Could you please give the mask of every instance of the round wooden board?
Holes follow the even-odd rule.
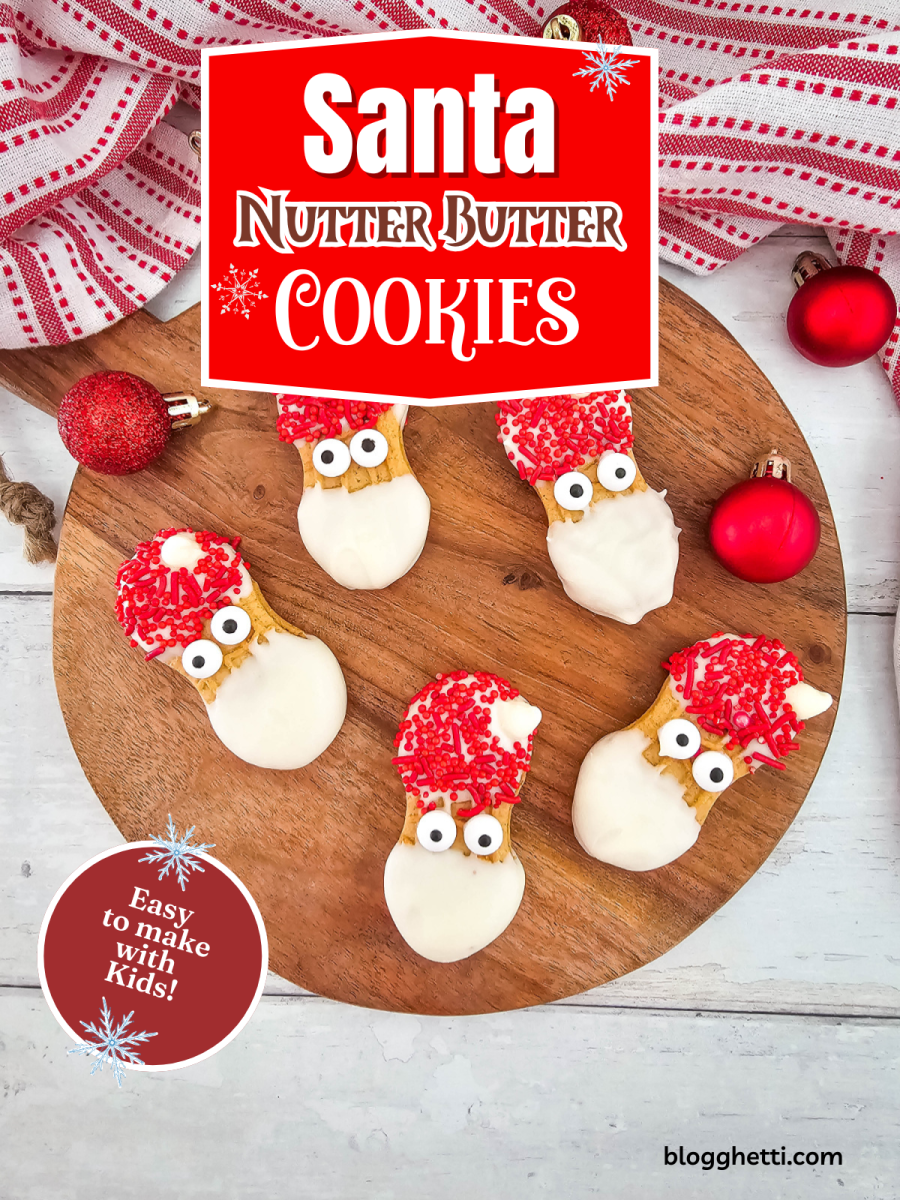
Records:
[[[54,614],[54,667],[69,734],[89,780],[125,838],[136,841],[162,829],[170,812],[179,828],[190,824],[252,891],[267,924],[271,969],[305,988],[345,1002],[420,1014],[468,1014],[531,1005],[571,995],[627,973],[670,949],[735,893],[765,860],[798,811],[824,754],[835,712],[810,722],[785,771],[763,770],[728,789],[715,805],[695,848],[664,870],[632,875],[585,856],[571,833],[570,805],[579,764],[598,737],[635,719],[653,700],[664,677],[659,664],[670,652],[722,628],[777,636],[798,653],[809,681],[838,694],[842,677],[846,615],[841,559],[828,501],[809,449],[780,398],[745,353],[709,314],[671,286],[661,285],[659,388],[634,392],[635,454],[650,486],[665,487],[682,534],[675,600],[634,627],[621,626],[579,609],[564,594],[546,555],[546,520],[537,496],[518,480],[498,443],[491,404],[411,410],[406,439],[409,458],[434,505],[428,545],[413,572],[384,592],[345,592],[309,559],[295,526],[303,479],[297,451],[276,439],[272,396],[222,391],[200,427],[174,437],[160,463],[135,477],[105,478],[79,470],[68,505],[60,550]],[[462,667],[503,674],[545,713],[512,831],[528,877],[524,902],[511,927],[489,948],[458,964],[434,965],[409,951],[388,917],[382,890],[383,865],[404,821],[404,792],[391,761],[393,736],[408,699],[435,673]],[[240,535],[254,575],[276,612],[330,644],[344,668],[350,697],[346,725],[328,751],[306,770],[283,773],[254,769],[230,755],[210,730],[201,699],[184,681],[130,649],[113,615],[115,570],[138,541],[173,523]],[[822,513],[823,541],[813,565],[797,579],[771,588],[746,585],[724,573],[708,551],[705,533],[710,503],[772,445],[794,460],[795,478]],[[197,384],[199,309],[165,326],[141,312],[99,337],[66,348],[0,355],[0,373],[23,395],[49,409],[76,377],[102,366],[135,371],[167,391]]]

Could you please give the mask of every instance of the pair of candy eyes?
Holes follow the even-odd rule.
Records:
[[[447,810],[436,809],[425,814],[419,819],[416,832],[419,843],[429,852],[440,852],[448,849],[455,843],[457,828],[456,822]],[[467,847],[474,855],[487,856],[498,850],[503,840],[503,830],[500,821],[490,814],[482,813],[469,818],[463,826],[464,840]]]
[[[210,622],[210,632],[215,641],[201,638],[188,645],[182,653],[181,661],[186,674],[195,679],[206,679],[214,675],[222,667],[223,655],[219,643],[229,646],[238,644],[250,634],[252,625],[249,615],[245,610],[237,606],[226,606],[215,613]]]
[[[683,718],[676,718],[663,725],[659,732],[660,755],[682,760],[692,758],[692,774],[695,781],[704,791],[721,792],[733,782],[734,774],[733,763],[727,755],[718,751],[705,751],[697,755],[701,745],[700,733],[694,724]]]
[[[352,461],[363,467],[376,467],[384,462],[388,453],[388,442],[384,435],[376,429],[366,429],[356,432],[348,445],[336,438],[325,439],[318,443],[313,452],[313,463],[318,472],[327,477],[338,477],[348,470]]]
[[[734,780],[733,765],[729,756],[717,751],[707,751],[697,754],[701,744],[700,733],[692,723],[683,718],[676,718],[663,725],[659,732],[660,755],[681,760],[692,758],[692,776],[701,788],[711,792],[723,791]],[[215,640],[199,639],[185,648],[182,655],[182,664],[187,674],[196,679],[209,678],[219,670],[224,659],[219,644],[236,645],[248,636],[252,627],[249,615],[239,606],[228,606],[215,612],[210,624],[210,631]],[[419,818],[417,836],[421,844],[430,851],[440,851],[449,848],[456,839],[456,823],[446,810],[433,810]],[[503,838],[502,826],[494,816],[482,813],[468,820],[464,827],[464,841],[472,853],[489,856],[499,848]]]
[[[634,482],[637,472],[635,464],[628,455],[608,450],[597,460],[597,475],[598,483],[607,490],[615,492],[627,490]],[[581,471],[569,471],[558,478],[554,485],[554,498],[562,508],[574,511],[585,510],[589,507],[593,493],[592,481]]]
[[[718,751],[706,751],[696,756],[692,764],[692,776],[704,791],[721,792],[730,785],[734,778],[733,764],[728,756]],[[419,843],[429,852],[439,852],[449,849],[456,841],[457,824],[447,810],[435,809],[419,818],[416,832]],[[486,857],[499,849],[503,840],[503,830],[499,821],[490,814],[481,813],[466,821],[463,828],[465,845],[473,854]],[[686,759],[695,755],[701,744],[699,732],[691,722],[683,719],[675,719],[662,726],[659,737],[661,754],[678,759]]]

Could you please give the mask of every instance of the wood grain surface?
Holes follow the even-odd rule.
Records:
[[[759,867],[795,816],[819,765],[835,714],[811,721],[785,772],[761,772],[732,786],[716,803],[693,850],[668,868],[637,876],[592,861],[573,840],[569,812],[578,766],[596,738],[635,719],[652,701],[664,677],[658,664],[672,651],[720,628],[778,636],[797,652],[811,683],[839,693],[845,642],[845,602],[840,555],[827,498],[803,436],[769,383],[713,317],[670,285],[661,284],[659,389],[634,392],[635,455],[651,487],[666,487],[683,538],[674,602],[636,627],[623,627],[582,611],[565,597],[545,553],[546,520],[538,497],[518,479],[498,444],[491,405],[412,410],[405,438],[410,461],[433,503],[427,549],[412,573],[383,593],[346,592],[308,558],[295,527],[303,475],[295,449],[276,440],[274,398],[253,393],[215,392],[216,408],[199,427],[175,436],[158,464],[136,476],[112,479],[78,471],[64,522],[54,610],[54,661],[58,692],[72,741],[90,782],[126,839],[161,831],[169,812],[180,826],[191,823],[253,892],[267,924],[271,969],[307,988],[347,1002],[417,1013],[472,1013],[526,1006],[567,996],[624,974],[670,948],[726,901]],[[409,698],[434,672],[456,668],[496,670],[545,711],[512,833],[529,881],[514,924],[491,947],[463,963],[437,966],[415,956],[399,938],[385,910],[381,882],[384,861],[404,823],[404,792],[390,760],[398,720]],[[136,543],[166,525],[181,523],[244,537],[243,550],[268,601],[287,620],[327,641],[343,665],[350,697],[347,723],[328,751],[305,771],[260,771],[232,757],[211,733],[199,696],[181,680],[130,649],[113,616],[114,572]],[[742,584],[717,567],[705,543],[709,504],[775,444],[795,462],[795,480],[817,504],[823,521],[822,547],[809,570],[790,582],[765,588]],[[102,367],[132,370],[169,392],[198,386],[199,311],[195,308],[165,326],[141,311],[100,336],[67,347],[0,354],[0,379],[48,412],[77,377]]]

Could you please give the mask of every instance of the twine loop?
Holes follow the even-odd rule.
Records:
[[[54,503],[32,484],[25,482],[16,482],[9,479],[0,455],[0,510],[10,523],[23,527],[23,554],[26,560],[31,563],[56,561],[57,548],[52,536],[55,520]]]

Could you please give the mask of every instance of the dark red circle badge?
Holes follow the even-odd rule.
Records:
[[[191,869],[186,873],[159,853],[158,842],[134,842],[103,853],[86,863],[62,885],[45,915],[39,938],[38,961],[41,984],[51,1009],[66,1032],[78,1042],[97,1046],[97,1059],[111,1044],[123,1067],[139,1070],[165,1070],[185,1066],[210,1056],[232,1039],[249,1019],[263,990],[268,962],[267,936],[259,910],[248,890],[228,868],[206,853],[192,853]]]

